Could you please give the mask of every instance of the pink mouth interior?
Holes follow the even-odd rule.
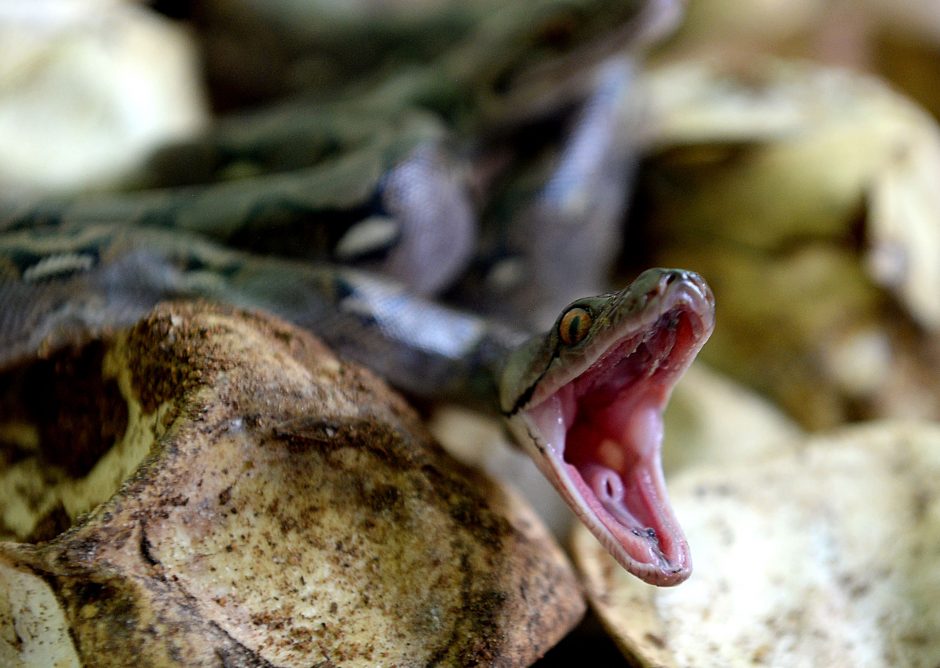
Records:
[[[680,309],[663,315],[649,330],[617,341],[589,368],[530,411],[530,416],[553,451],[569,481],[593,514],[611,534],[618,546],[637,562],[651,566],[660,573],[687,571],[690,566],[687,544],[669,505],[661,470],[660,452],[663,430],[662,412],[673,384],[691,360],[697,339],[689,315]]]

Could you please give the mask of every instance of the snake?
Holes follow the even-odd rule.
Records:
[[[576,514],[625,569],[648,583],[665,586],[681,583],[691,572],[690,549],[669,503],[660,460],[664,410],[673,387],[707,339],[714,327],[714,296],[701,275],[682,269],[648,269],[622,290],[569,301],[551,324],[534,333],[531,317],[503,318],[507,303],[477,313],[435,299],[472,260],[476,219],[455,157],[449,154],[441,116],[392,104],[378,132],[364,132],[352,107],[340,134],[365,138],[343,143],[343,154],[308,165],[265,165],[261,174],[87,198],[0,203],[0,368],[8,368],[137,322],[158,302],[169,299],[202,299],[271,312],[318,335],[339,354],[365,365],[411,396],[461,403],[502,417],[511,433]],[[605,124],[630,71],[620,64],[604,64],[576,96],[575,130],[566,135],[561,158],[536,195],[543,220],[570,205],[572,172],[579,200],[597,168],[578,170],[576,157],[616,133]],[[246,128],[277,128],[270,118],[284,118],[284,108],[226,128],[224,124],[202,141],[217,173],[220,153],[237,156],[224,171],[245,161],[233,144],[253,135]],[[403,220],[432,226],[443,219],[457,222],[429,243],[422,234],[402,233]],[[495,126],[544,128],[545,114],[528,114],[522,122],[503,112]],[[579,267],[557,256],[554,270],[579,290]],[[319,114],[306,138],[329,136],[331,114]],[[603,219],[615,217],[619,208],[605,203]],[[386,251],[376,263],[375,238]],[[368,256],[363,266],[340,262]],[[533,298],[525,290],[513,308]],[[551,290],[556,302],[565,291]],[[192,156],[193,142],[181,150]],[[553,197],[563,205],[545,205]]]
[[[622,212],[629,172],[634,69],[629,60],[653,25],[674,10],[675,0],[540,0],[522,5],[479,6],[487,14],[440,56],[422,67],[411,65],[350,86],[350,90],[329,100],[298,97],[224,117],[200,135],[161,147],[142,170],[132,192],[34,200],[0,197],[0,231],[110,221],[191,231],[246,250],[356,266],[393,278],[423,295],[440,294],[464,276],[458,302],[524,322],[533,303],[550,315],[573,298],[600,288],[619,245],[615,222]],[[559,279],[558,263],[579,263]],[[479,230],[480,216],[489,221]]]
[[[110,328],[129,326],[162,299],[204,298],[272,312],[318,334],[339,353],[370,367],[399,387],[416,395],[460,402],[503,415],[515,437],[580,518],[628,571],[655,585],[677,584],[690,575],[689,547],[670,508],[661,469],[662,414],[672,388],[709,336],[714,324],[714,297],[704,280],[692,271],[649,269],[622,291],[574,301],[545,333],[536,335],[419,297],[400,285],[352,269],[253,255],[179,233],[112,223],[73,229],[30,230],[0,235],[0,306],[0,368],[24,362],[37,352],[75,344]]]

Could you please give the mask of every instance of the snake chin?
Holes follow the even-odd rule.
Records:
[[[703,321],[696,310],[680,302],[640,332],[617,339],[586,369],[537,404],[520,412],[519,424],[525,429],[526,440],[540,450],[541,467],[579,516],[624,568],[653,585],[675,585],[691,575],[691,557],[688,544],[670,506],[662,473],[660,454],[663,432],[663,411],[675,382],[688,367],[710,331],[710,323]]]

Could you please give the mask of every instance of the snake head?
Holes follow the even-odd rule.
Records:
[[[567,307],[549,332],[530,340],[511,354],[501,380],[501,405],[512,431],[580,519],[625,569],[652,585],[676,585],[690,576],[692,565],[688,544],[669,503],[661,466],[663,412],[673,387],[710,335],[714,324],[714,296],[701,276],[684,270],[650,269],[619,293],[577,300]]]

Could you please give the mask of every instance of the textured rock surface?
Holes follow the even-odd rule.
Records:
[[[446,457],[409,408],[370,373],[340,361],[312,337],[274,319],[203,305],[169,304],[114,340],[9,373],[0,388],[9,420],[1,433],[21,436],[21,451],[47,471],[37,505],[20,498],[22,508],[43,507],[19,527],[34,541],[0,543],[0,663],[87,665],[263,665],[296,666],[527,665],[541,655],[577,622],[583,612],[581,593],[567,562],[530,510],[498,485]],[[39,423],[71,423],[69,430],[43,429]],[[114,440],[109,449],[81,433]],[[11,390],[32,385],[32,393]]]
[[[610,630],[642,665],[667,667],[763,665],[784,667],[815,666],[849,667],[904,666],[934,668],[940,655],[940,609],[936,604],[940,591],[940,496],[936,483],[940,475],[940,428],[934,424],[884,422],[841,430],[832,436],[808,438],[803,448],[763,460],[692,468],[670,481],[671,496],[694,551],[696,573],[679,588],[658,590],[625,576],[587,532],[576,529],[575,554],[584,572],[591,601]]]

